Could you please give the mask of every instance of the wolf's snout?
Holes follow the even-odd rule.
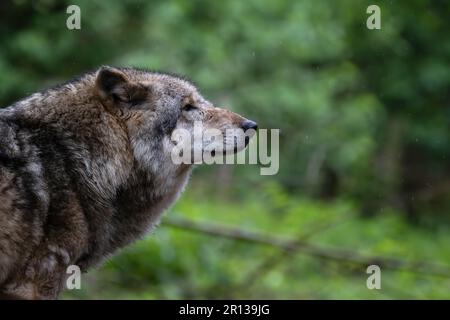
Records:
[[[257,130],[258,126],[256,122],[249,120],[244,120],[241,126],[244,131],[244,132],[251,129],[256,130]]]

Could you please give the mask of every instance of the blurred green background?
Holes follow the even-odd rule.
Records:
[[[188,189],[177,204],[167,213],[167,217],[202,223],[200,230],[179,226],[180,220],[164,220],[151,236],[125,249],[102,267],[83,276],[81,290],[66,291],[65,298],[158,299],[206,298],[293,299],[347,299],[450,298],[450,163],[450,1],[359,1],[271,1],[267,0],[193,1],[134,1],[48,0],[34,1],[0,1],[0,105],[5,106],[22,97],[104,64],[142,67],[182,74],[193,80],[208,99],[257,121],[260,128],[280,128],[280,172],[274,176],[260,176],[258,165],[204,166],[195,170]],[[379,264],[382,272],[382,290],[366,289],[366,266],[371,263]],[[381,7],[381,30],[366,29],[367,8],[372,3]],[[81,8],[81,30],[68,30],[66,7],[75,3]],[[279,239],[302,241],[294,249],[282,250]],[[402,260],[391,262],[371,256],[381,256]],[[233,227],[232,238],[220,233]],[[243,241],[242,237],[256,237],[259,241]],[[429,264],[440,264],[438,272]]]

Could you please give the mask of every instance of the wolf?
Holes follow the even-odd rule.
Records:
[[[178,198],[185,187],[193,167],[191,163],[173,163],[171,153],[176,143],[171,134],[177,129],[192,130],[194,122],[201,121],[204,127],[222,131],[222,152],[238,152],[246,147],[248,139],[227,139],[227,129],[240,129],[251,137],[257,128],[256,123],[228,110],[216,107],[202,96],[193,83],[179,76],[140,69],[104,66],[66,83],[34,94],[0,111],[0,292],[4,298],[31,299],[56,299],[64,287],[67,266],[78,265],[83,272],[99,264],[119,249],[142,237],[158,223],[163,212]],[[205,149],[210,141],[206,140],[201,143],[192,145],[192,149]]]

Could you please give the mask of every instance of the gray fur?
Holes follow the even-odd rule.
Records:
[[[187,183],[192,167],[186,164],[176,165],[170,160],[171,134],[175,128],[192,129],[193,120],[202,120],[207,127],[222,129],[240,127],[245,119],[227,110],[214,108],[212,104],[202,97],[193,84],[178,77],[129,68],[104,67],[97,71],[86,74],[75,80],[33,95],[18,102],[0,112],[0,293],[8,298],[39,299],[55,299],[63,288],[67,266],[77,264],[85,271],[101,262],[116,251],[144,235],[157,224],[163,211],[177,199]],[[186,105],[195,105],[195,110],[187,110]]]

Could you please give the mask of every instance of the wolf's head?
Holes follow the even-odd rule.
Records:
[[[228,110],[217,108],[202,96],[194,85],[188,81],[172,75],[156,73],[129,68],[121,68],[103,67],[96,73],[96,93],[104,106],[124,120],[136,159],[142,164],[148,163],[156,157],[173,155],[174,150],[188,153],[192,163],[199,161],[191,157],[197,154],[214,156],[218,151],[222,154],[233,153],[244,149],[257,128],[256,123]]]

